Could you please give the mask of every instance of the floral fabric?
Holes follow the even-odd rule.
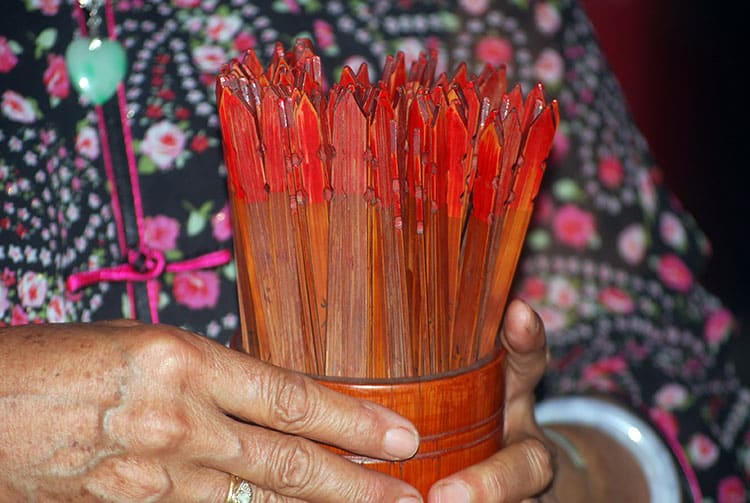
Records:
[[[402,50],[409,60],[425,49],[438,50],[444,71],[459,62],[507,64],[510,77],[526,89],[541,80],[548,94],[560,100],[562,121],[517,278],[517,292],[538,310],[545,322],[553,359],[543,392],[619,394],[677,440],[677,456],[685,456],[698,479],[706,502],[747,502],[746,486],[750,469],[750,392],[739,382],[726,358],[728,342],[737,327],[731,313],[696,281],[711,247],[691,217],[666,190],[645,142],[633,124],[617,84],[606,65],[584,12],[570,0],[349,1],[287,0],[256,2],[241,0],[120,0],[108,3],[118,38],[128,53],[124,112],[131,135],[125,141],[142,193],[141,243],[174,262],[232,246],[213,85],[219,66],[249,47],[268,57],[277,39],[289,46],[297,36],[313,39],[331,83],[344,66],[368,62],[373,76],[386,55]],[[71,273],[118,265],[124,260],[117,214],[105,167],[109,147],[104,113],[74,93],[64,62],[64,50],[81,27],[81,11],[69,0],[7,0],[0,24],[0,319],[2,325],[90,320],[133,315],[126,284],[101,282],[71,294],[64,285]],[[160,321],[186,327],[225,343],[238,326],[233,266],[167,272],[153,283]]]

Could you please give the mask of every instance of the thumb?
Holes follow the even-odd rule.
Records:
[[[506,432],[513,431],[515,426],[527,430],[529,424],[535,424],[533,420],[534,390],[546,371],[549,356],[543,324],[537,313],[527,304],[520,300],[513,300],[508,307],[501,332],[501,342],[507,352],[506,363]]]

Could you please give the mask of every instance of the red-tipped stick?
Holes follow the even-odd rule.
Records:
[[[308,372],[314,370],[314,350],[305,334],[303,319],[299,272],[292,210],[288,191],[288,159],[285,155],[287,135],[283,128],[284,121],[278,95],[268,88],[264,94],[259,112],[259,128],[262,140],[265,179],[268,187],[268,200],[270,239],[263,247],[270,256],[264,257],[273,270],[274,280],[267,279],[262,284],[267,288],[265,293],[274,305],[275,321],[273,343],[274,347],[273,354],[274,361],[287,368]]]
[[[406,214],[407,218],[406,262],[408,282],[408,295],[411,306],[410,311],[411,315],[410,332],[412,336],[412,355],[414,359],[417,375],[424,375],[430,366],[432,348],[430,342],[435,337],[429,322],[426,262],[425,251],[425,184],[424,180],[426,153],[429,148],[429,134],[432,120],[425,96],[417,95],[412,99],[408,109],[407,130],[408,151],[406,159],[406,167],[408,194]]]
[[[492,331],[497,331],[499,327],[490,326],[485,329],[486,317],[493,285],[492,278],[497,274],[502,274],[501,270],[508,265],[502,262],[505,258],[504,250],[508,245],[502,241],[502,234],[506,213],[511,200],[511,192],[513,181],[513,169],[517,160],[522,137],[521,126],[517,111],[513,108],[502,120],[503,142],[500,171],[496,183],[497,189],[493,211],[487,267],[484,276],[484,284],[480,308],[477,315],[478,321],[478,328],[480,336],[479,349],[479,355],[486,355],[494,349],[495,343],[487,334]],[[503,311],[504,307],[493,304],[490,309]]]
[[[218,95],[218,113],[223,125],[222,132],[225,159],[228,171],[228,188],[233,202],[232,209],[232,220],[235,228],[249,228],[264,220],[266,194],[263,187],[263,177],[262,164],[258,155],[259,144],[255,122],[248,109],[226,85]],[[238,292],[240,303],[254,307],[240,310],[242,326],[246,328],[242,334],[242,344],[245,351],[255,348],[258,357],[267,361],[270,357],[269,329],[266,321],[267,315],[260,297],[259,283],[254,280],[261,275],[255,266],[250,242],[246,239],[248,232],[240,232],[235,240],[235,257],[238,276],[246,277],[246,281],[237,281],[241,287]],[[259,235],[263,230],[262,226],[258,228]],[[252,312],[256,316],[248,316]]]
[[[326,344],[326,375],[338,376],[365,377],[368,370],[368,258],[368,220],[367,203],[364,197],[367,187],[367,164],[365,159],[367,148],[367,121],[356,101],[353,88],[341,88],[332,109],[331,138],[336,150],[332,160],[332,180],[333,196],[330,206],[328,317]]]
[[[499,125],[493,120],[488,120],[479,134],[476,145],[477,159],[477,174],[474,181],[472,201],[472,212],[468,219],[464,238],[460,270],[458,304],[453,331],[454,335],[454,367],[459,368],[469,365],[475,361],[477,344],[476,332],[477,316],[479,310],[483,279],[489,246],[490,220],[495,199],[495,180],[499,171],[502,148],[500,138]]]
[[[318,112],[307,95],[302,95],[294,107],[293,139],[299,159],[299,174],[297,196],[300,218],[298,246],[305,249],[304,260],[309,294],[308,301],[312,325],[311,330],[318,374],[322,373],[325,366],[325,345],[327,310],[329,221],[326,192],[330,190],[326,167],[323,158],[324,144]]]
[[[411,375],[411,347],[409,341],[408,309],[403,234],[399,221],[400,215],[400,195],[399,191],[395,116],[386,90],[379,94],[370,126],[370,137],[374,162],[371,174],[377,203],[372,208],[376,215],[373,227],[372,246],[375,256],[372,275],[373,307],[372,339],[382,338],[382,344],[373,344],[378,348],[385,347],[385,377],[401,377]],[[382,328],[378,329],[377,318],[383,318]],[[373,360],[378,358],[374,353]]]
[[[498,331],[510,288],[533,209],[533,202],[538,192],[545,167],[545,163],[559,119],[557,102],[553,101],[550,105],[544,108],[531,122],[523,140],[517,168],[518,172],[514,180],[513,195],[505,215],[500,240],[500,252],[491,282],[486,308],[486,313],[479,339],[480,357],[485,355],[494,348]]]
[[[436,367],[438,371],[448,371],[451,366],[451,354],[454,340],[452,334],[459,293],[459,269],[465,200],[467,199],[464,173],[466,158],[471,152],[471,138],[455,101],[448,106],[444,105],[438,112],[435,122],[433,142],[433,152],[436,176],[433,185],[433,199],[435,206],[433,215],[435,224],[431,223],[433,245],[436,249],[437,270],[435,280],[439,286],[439,299],[436,307],[438,336],[434,343],[438,346]]]

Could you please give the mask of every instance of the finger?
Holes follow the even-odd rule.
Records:
[[[401,501],[405,497],[419,498],[418,492],[408,484],[353,463],[322,446],[304,438],[265,429],[261,427],[242,424],[225,417],[226,425],[223,431],[235,433],[224,438],[222,455],[218,451],[219,441],[213,449],[216,454],[202,462],[218,470],[235,474],[273,493],[312,502],[346,501],[351,502],[382,502]]]
[[[194,469],[191,474],[185,477],[168,499],[177,503],[227,503],[229,494],[231,474],[208,469]],[[252,491],[252,503],[272,502],[277,503],[304,503],[304,501],[296,498],[282,496],[251,483]]]
[[[535,387],[544,373],[548,360],[545,334],[543,324],[538,316],[530,306],[521,300],[514,300],[509,306],[506,313],[501,334],[502,342],[508,352],[507,364],[511,379],[508,383],[508,391],[512,392],[517,391],[524,393]]]
[[[479,464],[467,468],[440,481],[429,490],[428,503],[449,502],[514,503],[538,494],[548,486],[552,479],[553,473],[551,453],[542,442],[535,438],[528,438],[507,446],[492,457]]]
[[[501,340],[507,351],[506,366],[506,405],[505,432],[513,432],[517,436],[527,434],[538,433],[533,419],[534,391],[546,369],[549,358],[543,325],[537,314],[526,303],[515,299],[508,307],[501,333]]]
[[[209,392],[221,409],[237,418],[281,431],[306,437],[337,446],[350,451],[381,459],[399,459],[411,457],[418,448],[419,438],[416,429],[408,420],[381,406],[337,393],[315,382],[306,376],[263,363],[238,352],[227,349],[217,356],[213,375],[208,378]]]

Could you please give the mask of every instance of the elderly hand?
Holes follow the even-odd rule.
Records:
[[[434,503],[466,503],[470,502],[493,503],[505,503],[522,501],[540,494],[549,486],[555,474],[555,447],[546,438],[534,417],[534,390],[546,370],[548,358],[544,329],[540,318],[529,306],[520,301],[514,301],[508,306],[501,334],[502,343],[507,350],[505,383],[506,387],[505,424],[502,450],[488,460],[452,475],[436,483],[430,490],[428,501]]]
[[[346,461],[312,441],[312,439],[385,460],[412,456],[418,445],[418,434],[408,421],[382,407],[334,393],[303,376],[274,367],[182,330],[127,321],[105,323],[26,326],[0,330],[0,466],[0,493],[5,501],[133,501],[224,502],[232,473],[256,485],[255,501],[366,502],[419,501],[418,491],[404,483]]]

